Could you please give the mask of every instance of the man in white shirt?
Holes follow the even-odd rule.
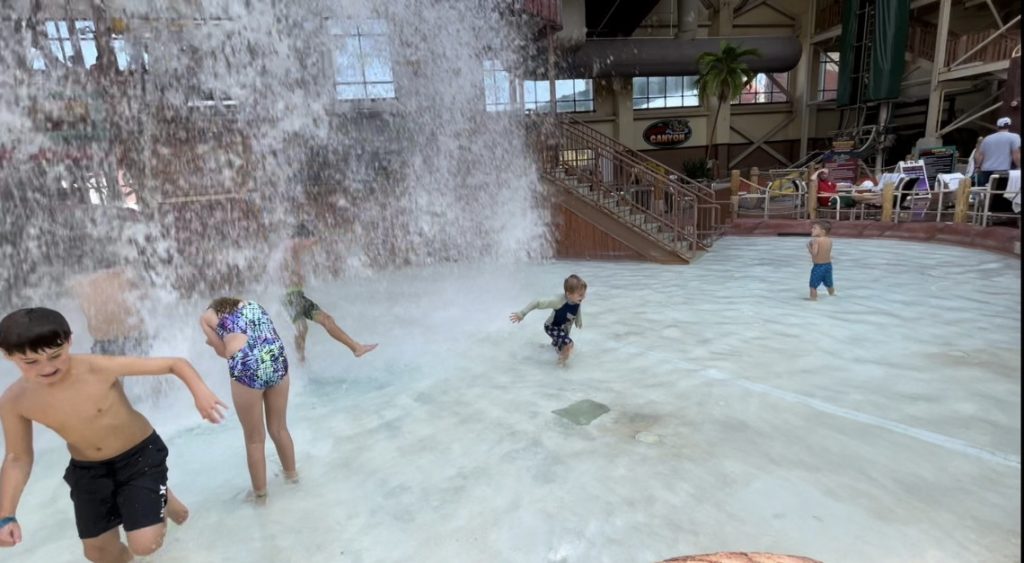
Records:
[[[1009,132],[1011,121],[1007,116],[997,119],[998,132],[987,136],[983,139],[975,154],[975,160],[978,170],[978,186],[987,186],[991,175],[995,173],[1004,173],[1011,169],[1019,169],[1021,138],[1019,134]]]

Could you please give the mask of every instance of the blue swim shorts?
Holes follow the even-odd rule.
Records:
[[[823,284],[827,288],[833,288],[832,263],[825,263],[823,264],[814,264],[811,271],[809,280],[810,288],[815,289]]]

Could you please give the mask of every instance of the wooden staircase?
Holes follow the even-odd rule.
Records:
[[[712,190],[573,119],[564,117],[556,124],[557,130],[546,135],[542,159],[543,177],[559,195],[559,203],[567,209],[647,260],[669,264],[690,263],[711,247],[722,234],[721,203],[716,201]]]

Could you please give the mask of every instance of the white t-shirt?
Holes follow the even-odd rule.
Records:
[[[1021,143],[1020,135],[1006,131],[1001,131],[987,136],[982,140],[980,148],[983,158],[979,170],[988,172],[1008,170],[1012,168],[1012,151],[1020,149]]]

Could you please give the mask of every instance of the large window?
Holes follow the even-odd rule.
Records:
[[[639,77],[633,78],[633,109],[642,109],[671,108],[680,107],[695,107],[700,105],[700,101],[695,76],[676,76],[674,77]]]
[[[749,104],[782,103],[790,101],[786,90],[788,82],[788,73],[775,73],[771,74],[759,73],[737,98],[733,100],[732,104]]]
[[[508,111],[512,105],[512,93],[511,74],[497,61],[489,60],[484,62],[484,83],[485,105],[487,111]]]
[[[44,24],[50,56],[46,57],[36,49],[31,49],[29,55],[30,66],[36,70],[47,70],[47,59],[58,61],[65,65],[89,69],[95,65],[98,58],[95,25],[92,20],[74,20],[72,26],[66,20],[47,20]],[[116,34],[111,34],[111,47],[115,54],[117,68],[123,71],[129,67],[129,57],[126,51],[124,38]]]
[[[837,96],[837,91],[839,71],[839,52],[821,52],[819,62],[817,94],[817,100],[835,100]]]
[[[387,99],[396,97],[394,77],[392,72],[387,23],[383,20],[331,20],[330,25],[330,33],[337,38],[338,47],[335,60],[335,79],[336,97],[342,100]]]
[[[557,80],[555,84],[556,96],[556,112],[587,112],[594,111],[594,93],[591,79],[567,79],[565,80]],[[523,90],[523,98],[526,112],[549,112],[551,106],[549,81],[524,81]]]

